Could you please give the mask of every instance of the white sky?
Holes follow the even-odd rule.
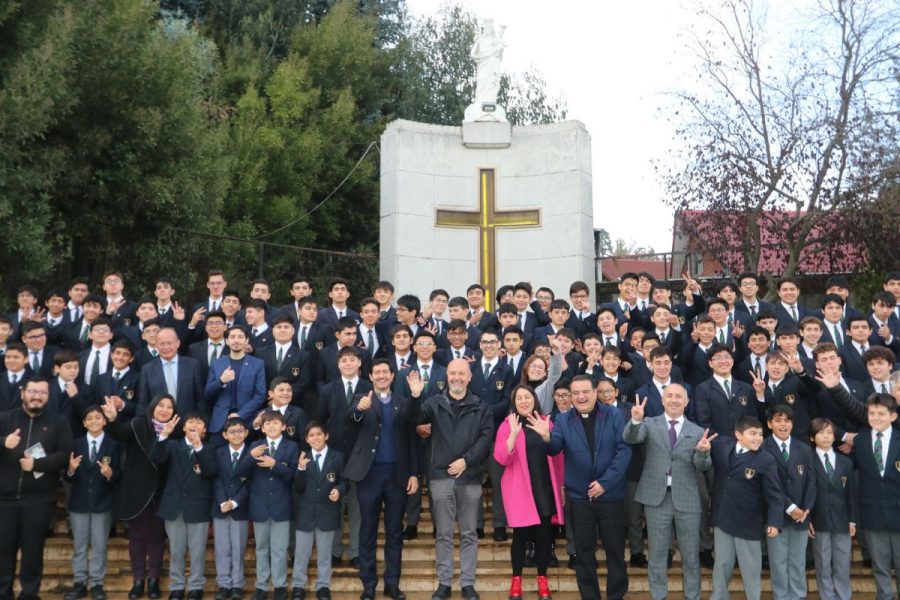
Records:
[[[692,58],[685,49],[687,28],[696,17],[696,5],[689,1],[667,0],[646,0],[642,2],[600,2],[596,0],[560,0],[551,4],[543,0],[459,0],[478,15],[506,25],[504,64],[505,71],[520,72],[532,65],[540,69],[551,91],[562,93],[568,103],[568,118],[583,121],[592,138],[594,225],[608,230],[613,239],[620,238],[663,252],[671,250],[672,210],[662,203],[663,193],[651,161],[664,158],[672,143],[674,130],[665,117],[671,101],[664,93],[694,82]],[[406,0],[413,14],[431,14],[438,10],[442,0]]]

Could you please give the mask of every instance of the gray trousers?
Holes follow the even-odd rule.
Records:
[[[762,542],[758,540],[749,540],[735,537],[728,534],[717,527],[714,528],[715,562],[713,570],[713,590],[710,600],[726,600],[730,598],[728,587],[734,567],[736,558],[740,570],[745,596],[749,600],[759,600],[761,593],[761,550]]]
[[[626,481],[626,488],[625,511],[627,524],[626,537],[628,541],[630,553],[632,556],[636,554],[643,554],[644,550],[643,534],[644,526],[644,506],[634,500],[638,484],[636,481]]]
[[[806,598],[807,594],[806,563],[806,551],[808,539],[808,529],[799,529],[792,527],[784,527],[776,537],[767,539],[767,543],[773,600],[802,600]]]
[[[342,506],[341,511],[342,519],[341,528],[336,532],[331,549],[332,556],[337,557],[342,557],[345,550],[342,533],[344,520],[343,515],[346,510],[349,520],[349,531],[350,545],[347,549],[348,559],[351,560],[358,557],[359,553],[359,535],[361,519],[360,509],[357,494],[356,482],[349,482],[349,487],[348,492],[341,500]]]
[[[102,513],[70,513],[70,523],[73,539],[72,569],[74,582],[87,584],[91,587],[98,585],[103,585],[107,569],[107,543],[112,519],[110,511]],[[88,560],[89,548],[91,554],[89,565]]]
[[[852,541],[849,533],[837,533],[816,531],[816,536],[812,543],[818,591],[820,600],[850,600],[852,594],[851,590],[850,573]]]
[[[287,588],[287,551],[291,528],[291,521],[274,521],[270,519],[263,522],[254,522],[254,526],[256,550],[256,564],[257,572],[256,589],[267,591],[270,579],[274,588]]]
[[[223,518],[213,518],[213,525],[217,588],[231,589],[236,588],[243,589],[245,584],[244,567],[244,559],[248,538],[248,520],[235,520],[230,516]]]
[[[332,558],[330,550],[333,543],[333,539],[341,531],[323,531],[317,528],[314,532],[295,531],[295,551],[293,567],[292,584],[294,590],[301,589],[307,590],[308,576],[308,567],[314,544],[317,549],[317,575],[315,585],[317,591],[323,588],[330,588],[332,571]]]
[[[878,531],[866,530],[864,532],[872,562],[872,571],[876,586],[876,600],[891,600],[897,596],[891,577],[892,566],[898,581],[897,589],[900,589],[900,533],[885,531]]]
[[[651,598],[661,600],[668,596],[668,552],[672,543],[673,533],[677,536],[682,559],[684,599],[689,600],[699,600],[701,591],[701,576],[699,558],[699,531],[701,514],[676,511],[671,498],[671,491],[667,491],[660,506],[644,506],[644,512],[646,516],[648,533],[649,565],[648,575]]]
[[[169,561],[170,591],[185,590],[187,585],[188,591],[203,590],[205,583],[205,557],[208,535],[209,523],[205,521],[200,523],[186,523],[180,515],[176,520],[165,520],[165,529],[169,539],[170,563]],[[190,577],[186,579],[185,575],[186,569],[185,557],[189,554],[190,558]]]
[[[460,586],[474,586],[476,572],[478,543],[476,531],[477,512],[482,494],[481,484],[457,484],[457,480],[449,478],[431,480],[431,491],[434,502],[432,509],[436,535],[436,570],[439,583],[450,587],[453,577],[453,537],[455,524],[459,523],[460,537]]]

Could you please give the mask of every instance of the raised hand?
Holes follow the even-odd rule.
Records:
[[[699,334],[697,330],[697,324],[695,320],[692,324],[692,326],[691,337],[694,342],[699,342]]]
[[[82,460],[82,456],[75,456],[73,452],[70,452],[68,464],[68,473],[74,473],[80,465]]]
[[[741,338],[745,331],[744,326],[738,321],[736,319],[732,327],[732,337],[736,339]]]
[[[108,480],[113,476],[113,472],[109,463],[101,461],[97,461],[101,475]]]
[[[816,380],[823,384],[827,388],[834,388],[840,385],[840,374],[838,371],[827,373],[821,370],[817,370],[817,375]]]
[[[711,448],[711,442],[719,436],[716,432],[711,436],[708,435],[709,429],[707,428],[695,447],[695,450],[702,453],[708,453]]]
[[[551,352],[554,354],[558,354],[561,352],[560,347],[560,342],[555,335],[548,335],[548,339],[551,347]]]
[[[175,320],[182,321],[185,319],[185,309],[180,306],[178,302],[172,302],[173,310],[173,316]]]
[[[618,335],[620,339],[625,339],[627,333],[628,327],[628,322],[625,322],[620,325],[618,329]]]
[[[357,408],[360,411],[365,411],[369,409],[372,405],[372,401],[373,391],[369,391],[366,395],[361,398],[358,403]]]
[[[422,380],[420,375],[417,370],[411,370],[407,377],[407,381],[412,397],[418,398],[422,393],[424,389],[424,383]]]
[[[301,451],[298,461],[298,466],[301,471],[305,471],[311,461],[309,457],[306,455],[305,451]]]
[[[550,430],[549,421],[539,418],[541,417],[535,412],[526,417],[527,423],[528,421],[527,427],[540,435],[544,441],[549,441],[550,437]]]
[[[644,419],[645,413],[645,408],[648,398],[645,397],[642,402],[638,394],[635,394],[635,402],[631,410],[631,414],[632,420],[640,422]]]
[[[892,337],[892,334],[890,330],[887,325],[881,325],[878,330],[877,333],[879,337],[886,341]]]
[[[801,373],[805,371],[805,369],[801,360],[799,352],[798,352],[792,356],[788,356],[782,352],[782,354],[790,369],[795,373]]]
[[[12,434],[7,435],[4,441],[4,447],[7,449],[14,449],[21,443],[20,429],[16,429]]]
[[[507,419],[510,429],[510,438],[515,439],[521,431],[522,427],[521,422],[516,412],[508,415]]]
[[[224,384],[226,384],[234,380],[236,376],[234,371],[230,366],[225,369],[220,377],[220,381]]]
[[[181,418],[177,415],[174,415],[169,421],[165,423],[162,431],[160,435],[164,437],[168,437],[171,436],[179,422]]]
[[[261,444],[251,449],[250,454],[254,459],[258,459],[263,456],[264,452],[266,452],[267,448],[266,444]]]
[[[206,309],[202,307],[196,310],[192,315],[189,325],[195,327],[201,321],[205,320]]]
[[[101,407],[101,410],[109,423],[116,420],[118,413],[115,400],[113,396],[104,396],[104,403]]]
[[[766,382],[762,378],[757,375],[755,371],[751,370],[749,372],[753,380],[752,386],[756,392],[758,397],[764,397],[766,386]]]

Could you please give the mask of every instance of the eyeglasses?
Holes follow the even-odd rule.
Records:
[[[605,396],[614,395],[617,391],[613,389],[598,389],[597,392],[600,395]]]

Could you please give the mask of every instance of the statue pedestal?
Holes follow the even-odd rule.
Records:
[[[509,147],[511,143],[511,126],[508,122],[490,121],[484,120],[471,122],[464,121],[462,125],[462,135],[464,147],[478,149],[500,149]]]

